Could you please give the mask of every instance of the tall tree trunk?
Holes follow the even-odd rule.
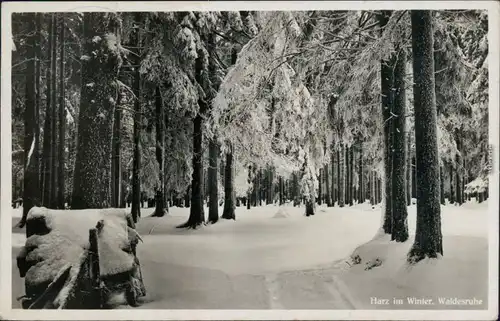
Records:
[[[65,158],[66,118],[65,95],[65,45],[65,22],[64,15],[60,15],[60,41],[61,45],[60,52],[60,66],[59,70],[60,74],[59,97],[59,133],[58,156],[58,208],[63,209],[65,208]]]
[[[455,202],[455,195],[453,179],[454,176],[453,165],[450,161],[449,170],[449,192],[449,202],[450,204],[454,204]]]
[[[331,189],[330,182],[329,167],[329,163],[325,164],[323,171],[325,179],[325,190],[326,188],[325,196],[325,200],[328,207],[332,207]]]
[[[208,222],[212,224],[216,223],[218,221],[219,217],[218,209],[219,205],[218,186],[218,161],[219,149],[216,138],[212,138],[209,143],[209,167],[208,171],[209,189],[209,207]]]
[[[116,95],[116,104],[114,117],[113,134],[112,159],[112,203],[112,207],[122,207],[122,194],[124,194],[122,191],[122,179],[121,154],[121,119],[122,115],[120,107],[122,96],[118,87],[117,86]]]
[[[457,169],[455,173],[456,195],[456,200],[459,206],[463,204],[462,195],[462,188],[461,171],[460,169],[462,161],[459,154],[457,154],[456,157],[456,163]],[[456,138],[457,148],[460,153],[461,149],[461,140],[458,134],[457,135],[457,140]]]
[[[416,161],[415,156],[412,156],[411,161],[411,172],[412,180],[411,178],[412,186],[412,193],[411,191],[412,198],[416,198],[417,181],[416,178]]]
[[[346,178],[345,177],[344,155],[344,145],[340,143],[340,147],[337,151],[338,169],[337,173],[338,181],[338,199],[339,207],[344,207],[345,203],[345,195],[344,190]]]
[[[411,12],[412,38],[414,90],[415,137],[416,145],[417,177],[417,221],[415,241],[408,257],[408,262],[417,262],[427,257],[434,258],[443,253],[439,197],[439,165],[437,135],[437,116],[435,90],[434,63],[432,16],[432,11],[415,10]]]
[[[52,117],[51,140],[51,157],[52,161],[51,174],[50,208],[58,208],[58,192],[57,194],[58,186],[58,169],[59,165],[57,155],[58,157],[58,120],[57,97],[57,48],[58,44],[57,29],[57,14],[55,14],[53,31],[53,42],[51,60],[52,58],[51,67],[53,76],[51,79],[52,82],[51,99],[53,105],[51,117]]]
[[[208,109],[208,105],[206,101],[206,97],[200,97],[198,100],[199,111],[193,120],[193,153],[192,164],[193,170],[191,188],[191,202],[190,213],[188,221],[177,227],[181,228],[186,227],[191,228],[195,228],[204,223],[205,219],[203,201],[203,145],[203,117]],[[199,49],[195,64],[195,77],[198,84],[202,85],[203,61],[207,58],[202,50]]]
[[[164,189],[165,170],[164,166],[165,135],[165,129],[164,131],[165,124],[164,109],[163,102],[159,86],[157,86],[155,90],[155,101],[156,123],[156,159],[158,163],[159,169],[159,173],[158,186],[156,187],[155,200],[155,210],[152,216],[159,217],[163,217],[166,213],[166,201]]]
[[[443,205],[445,205],[444,185],[444,177],[443,168],[444,167],[440,166],[440,203]]]
[[[358,203],[361,204],[365,202],[365,196],[364,192],[365,192],[364,186],[363,173],[363,145],[364,144],[360,143],[360,151],[358,157],[359,157],[358,162],[359,166],[358,193]]]
[[[37,92],[39,89],[39,83],[37,70],[39,62],[39,55],[40,39],[39,34],[41,25],[40,20],[41,13],[34,13],[27,15],[27,19],[29,30],[35,30],[33,34],[29,35],[27,41],[29,45],[27,51],[28,60],[26,70],[26,78],[25,104],[26,108],[24,114],[24,167],[23,210],[22,218],[18,225],[24,227],[29,210],[34,206],[40,206],[39,173],[39,137],[37,131],[39,123]]]
[[[374,184],[374,176],[373,171],[370,171],[369,174],[369,182],[370,200],[370,205],[375,205],[375,196],[374,189],[375,191]]]
[[[109,48],[108,43],[117,38],[113,31],[114,25],[104,18],[104,13],[84,13],[84,21],[85,57],[89,58],[82,61],[82,78],[81,101],[78,124],[78,141],[72,198],[72,209],[99,208],[105,208],[110,206],[110,180],[112,136],[115,103],[114,98],[116,93],[115,89],[116,79],[119,69],[119,53]]]
[[[354,197],[355,193],[354,186],[354,148],[352,145],[349,149],[349,206],[353,206],[354,204]]]
[[[225,181],[225,195],[224,208],[222,218],[227,219],[231,219],[235,220],[235,202],[234,181],[233,164],[233,160],[232,147],[231,151],[226,154]]]
[[[392,176],[392,232],[391,239],[400,242],[405,242],[408,238],[406,191],[407,186],[406,181],[406,150],[407,146],[406,133],[406,102],[405,85],[406,52],[404,47],[400,45],[394,72],[394,82],[395,90],[394,95],[393,112],[395,116],[393,122],[395,130],[393,133]]]
[[[142,123],[142,87],[141,76],[138,68],[136,68],[134,74],[134,93],[136,98],[134,101],[134,123],[133,132],[134,142],[133,163],[132,186],[132,205],[131,212],[134,222],[137,222],[141,215],[140,205],[141,201],[141,184],[140,180],[141,166],[141,153],[142,147],[140,142]],[[139,27],[136,27],[133,34],[137,49],[138,55],[137,54],[136,64],[139,65],[141,61],[140,57],[141,55],[141,35]],[[141,13],[136,12],[134,15],[135,22],[138,26],[141,25],[142,18]]]
[[[47,74],[46,107],[44,128],[43,145],[42,195],[42,205],[46,207],[50,207],[52,202],[51,197],[52,185],[51,187],[52,179],[52,164],[53,160],[52,155],[53,144],[52,143],[53,139],[52,124],[54,120],[52,116],[55,105],[52,99],[53,85],[52,79],[56,76],[52,72],[53,70],[52,65],[53,61],[52,57],[53,53],[55,28],[55,17],[54,13],[51,13],[49,22],[48,47],[48,56],[49,64],[47,70]]]
[[[338,200],[338,185],[339,177],[338,166],[335,165],[335,150],[334,152],[333,147],[332,145],[331,160],[331,171],[332,175],[331,180],[331,190],[332,206],[335,206],[335,204]],[[335,170],[337,166],[337,173]]]
[[[249,187],[247,191],[247,198],[246,203],[247,209],[250,209],[251,207],[251,197],[253,186],[251,189],[250,187],[251,181],[252,183],[251,176],[252,167],[250,164],[248,167],[248,175],[247,182]]]
[[[318,194],[317,201],[318,205],[321,205],[322,203],[322,192],[323,194],[322,185],[322,181],[323,177],[322,173],[322,169],[320,169],[317,177],[318,181]],[[280,205],[281,203],[281,197],[280,199]]]
[[[407,131],[407,144],[406,165],[406,188],[407,206],[411,206],[411,201],[412,195],[411,197],[412,189],[412,178],[411,157],[411,133]],[[405,110],[408,111],[408,109]]]
[[[284,188],[284,184],[283,177],[281,176],[279,176],[279,191],[280,189],[279,196],[279,204],[280,206],[284,204],[285,202]]]
[[[390,234],[392,230],[392,198],[391,191],[392,173],[391,162],[392,128],[391,109],[392,99],[394,56],[392,54],[390,58],[381,62],[381,80],[382,110],[382,120],[384,129],[383,133],[384,139],[384,170],[385,174],[383,182],[385,195],[384,196],[385,204],[383,225],[383,229],[386,234]],[[392,14],[392,11],[384,10],[379,17],[379,24],[383,31]]]

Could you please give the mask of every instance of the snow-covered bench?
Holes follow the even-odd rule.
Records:
[[[33,207],[28,214],[26,225],[27,241],[16,260],[21,277],[25,278],[26,297],[23,302],[23,308],[99,308],[106,304],[107,294],[123,291],[126,295],[129,304],[134,305],[138,297],[145,295],[139,263],[136,256],[136,246],[141,237],[135,232],[133,221],[125,209],[54,210],[45,208]]]

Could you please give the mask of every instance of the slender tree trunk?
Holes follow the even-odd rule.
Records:
[[[412,184],[412,190],[411,195],[412,193],[412,198],[416,198],[417,181],[416,180],[416,161],[415,156],[412,156],[412,161],[411,170],[412,180],[411,178]]]
[[[407,141],[406,168],[406,190],[407,202],[407,206],[411,206],[412,182],[412,178],[411,157],[411,133],[407,131]],[[408,111],[408,109],[405,110]]]
[[[391,163],[392,127],[391,109],[392,103],[393,73],[394,63],[394,57],[392,54],[390,58],[381,62],[381,83],[382,105],[382,121],[384,125],[384,169],[385,173],[384,180],[384,191],[385,207],[384,214],[383,229],[386,234],[390,234],[392,230],[392,197],[391,192],[392,172]],[[393,12],[385,10],[379,16],[379,24],[382,29],[386,26]]]
[[[209,208],[208,223],[214,224],[218,221],[219,217],[218,208],[219,206],[218,201],[218,161],[219,149],[217,144],[216,137],[209,141],[209,167],[208,171],[209,189]]]
[[[234,183],[233,162],[233,158],[232,147],[231,151],[226,154],[225,181],[225,195],[224,208],[222,218],[227,219],[231,219],[235,220],[235,200]]]
[[[111,52],[108,43],[116,39],[116,35],[112,31],[118,21],[105,19],[103,13],[86,13],[84,15],[84,39],[86,39],[85,54],[88,59],[82,61],[82,85],[81,101],[78,124],[78,143],[72,197],[72,209],[97,208],[105,208],[110,206],[110,185],[111,157],[112,137],[116,90],[114,86],[119,69],[119,60],[116,52]],[[98,52],[98,56],[92,53]]]
[[[60,41],[61,45],[60,52],[60,66],[59,70],[60,74],[59,97],[59,133],[58,156],[58,208],[63,209],[65,208],[65,146],[66,118],[65,95],[65,45],[65,22],[64,15],[60,15]]]
[[[324,167],[323,171],[325,179],[325,185],[326,191],[325,196],[325,200],[328,207],[332,207],[331,189],[329,176],[329,164],[326,164]]]
[[[393,164],[392,183],[392,234],[391,239],[400,242],[405,242],[408,238],[407,214],[406,181],[406,150],[407,146],[406,133],[406,104],[405,83],[406,53],[405,48],[399,48],[394,74],[394,84],[395,88],[393,108],[393,112],[395,116],[393,122],[395,129],[393,133],[393,151],[392,160]]]
[[[317,177],[318,181],[318,194],[317,201],[318,205],[321,205],[322,203],[322,192],[323,194],[322,185],[322,181],[323,177],[322,173],[322,169],[320,169]],[[280,202],[281,204],[281,199]]]
[[[52,121],[51,123],[52,127],[51,132],[51,157],[52,161],[51,174],[50,208],[58,208],[58,166],[59,168],[58,159],[58,120],[57,97],[57,48],[58,44],[57,29],[57,15],[55,15],[54,21],[52,53],[51,58],[52,60],[51,65],[53,77],[51,79],[52,82],[51,99],[53,106],[51,112]]]
[[[253,186],[252,189],[249,187],[249,188],[247,191],[247,199],[246,204],[248,211],[251,207],[251,197]],[[250,164],[248,167],[248,177],[247,182],[249,186],[250,186],[251,182],[251,172],[252,168]]]
[[[412,38],[414,90],[415,137],[416,145],[417,177],[417,221],[415,241],[408,257],[408,262],[417,262],[427,257],[434,258],[443,253],[439,197],[439,165],[437,135],[437,116],[435,90],[434,63],[432,16],[432,11],[415,10],[411,12]]]
[[[354,178],[354,148],[352,145],[349,149],[349,206],[353,206],[354,204],[355,193]]]
[[[331,192],[332,206],[335,206],[335,204],[338,200],[338,182],[339,178],[338,169],[338,165],[337,168],[337,172],[335,171],[336,167],[335,162],[335,153],[332,145],[331,160],[331,171],[332,175],[331,184]]]
[[[37,106],[39,102],[36,94],[39,89],[39,81],[36,77],[40,74],[36,72],[39,56],[38,56],[40,44],[39,40],[40,24],[40,13],[32,13],[27,15],[27,19],[29,30],[34,30],[34,33],[28,37],[27,41],[29,45],[27,51],[28,60],[26,70],[26,78],[25,104],[26,108],[24,114],[24,172],[23,205],[23,213],[22,218],[18,225],[24,227],[29,210],[34,206],[40,206],[39,173],[39,156],[38,152],[39,146],[39,137],[37,131],[39,124],[39,118]]]
[[[455,194],[453,181],[454,173],[453,169],[453,165],[454,164],[450,163],[449,170],[449,180],[450,178],[449,187],[450,187],[449,194],[449,202],[450,204],[454,204],[455,202]]]
[[[140,143],[142,120],[142,89],[141,76],[139,72],[139,68],[136,68],[134,75],[134,93],[136,98],[134,101],[134,125],[133,132],[134,142],[133,163],[132,186],[132,206],[131,211],[134,222],[137,222],[141,215],[140,205],[141,201],[141,184],[140,180],[141,166],[141,155],[142,147]],[[137,27],[134,32],[134,35],[137,48],[141,48],[141,36],[140,29]],[[142,19],[141,13],[134,13],[135,23],[140,26]],[[135,64],[140,65],[140,50],[138,49],[138,56]]]
[[[345,195],[344,190],[346,178],[345,176],[344,155],[344,146],[345,145],[341,144],[338,151],[337,150],[338,169],[337,173],[338,181],[338,199],[339,207],[344,207],[345,203]]]
[[[361,204],[365,202],[364,188],[363,171],[363,146],[361,142],[360,145],[360,151],[358,157],[359,157],[358,162],[359,166],[359,170],[358,189],[358,203]]]
[[[443,205],[445,205],[444,185],[444,178],[443,169],[441,165],[440,170],[440,203]]]
[[[163,102],[159,86],[157,86],[155,90],[155,101],[156,123],[156,159],[158,163],[159,169],[159,174],[158,185],[156,189],[155,200],[155,210],[152,216],[159,217],[163,217],[166,213],[166,202],[164,190],[164,180],[165,174],[164,161],[165,139],[165,133],[164,129],[165,125],[164,109]]]
[[[112,198],[112,207],[122,207],[122,179],[121,154],[121,119],[122,115],[120,107],[122,96],[118,88],[117,87],[116,100],[116,105],[114,117],[113,136],[112,159]]]
[[[280,189],[279,198],[279,204],[280,206],[284,204],[285,202],[284,188],[284,184],[283,177],[281,176],[279,176],[279,191]]]
[[[462,162],[460,157],[457,153],[456,158],[457,169],[455,173],[456,177],[455,179],[456,189],[456,200],[459,206],[463,204],[462,195],[462,187],[461,174],[460,165]],[[459,135],[457,135],[457,148],[460,153],[461,150],[461,141]]]
[[[53,173],[51,172],[53,165],[52,151],[53,147],[52,143],[53,139],[52,124],[54,120],[52,117],[54,107],[54,103],[52,100],[53,83],[52,79],[56,76],[52,72],[53,70],[52,65],[53,61],[52,57],[53,53],[55,28],[55,18],[54,13],[51,13],[49,22],[48,49],[49,64],[47,70],[47,75],[46,106],[43,141],[43,168],[42,173],[43,177],[42,182],[42,204],[46,207],[50,207],[52,202],[51,197],[52,185],[51,187]]]
[[[371,171],[369,173],[369,179],[370,197],[370,203],[372,206],[375,205],[375,194],[374,173],[375,172]]]

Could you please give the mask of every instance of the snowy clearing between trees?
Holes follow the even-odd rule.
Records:
[[[488,202],[478,203],[472,201],[461,206],[447,205],[442,207],[442,228],[445,252],[442,258],[435,260],[424,260],[411,268],[407,267],[406,256],[413,241],[416,223],[416,205],[408,206],[410,239],[403,243],[389,242],[390,236],[377,236],[381,218],[381,209],[378,205],[374,209],[367,203],[345,208],[318,206],[316,216],[304,217],[304,207],[268,205],[247,210],[243,207],[236,207],[236,221],[226,220],[194,230],[176,229],[189,215],[189,209],[172,207],[169,214],[162,218],[148,217],[155,208],[142,209],[142,218],[136,226],[144,241],[138,249],[147,295],[141,308],[148,309],[481,309],[487,308],[488,274]],[[24,293],[24,285],[13,260],[13,265],[13,308],[21,307],[15,298]],[[25,241],[22,231],[13,230],[13,259]],[[21,209],[13,209],[13,223],[20,218]]]

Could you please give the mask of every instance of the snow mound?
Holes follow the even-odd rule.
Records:
[[[281,207],[280,207],[277,212],[276,212],[272,218],[285,218],[289,217],[289,215],[285,209]]]
[[[357,308],[366,309],[486,309],[488,304],[488,239],[472,236],[459,236],[445,235],[443,239],[444,255],[436,259],[425,259],[412,266],[407,263],[407,255],[413,243],[413,237],[403,243],[390,241],[390,235],[377,235],[373,240],[362,245],[355,249],[350,258],[349,267],[340,277],[350,291],[355,300]]]

